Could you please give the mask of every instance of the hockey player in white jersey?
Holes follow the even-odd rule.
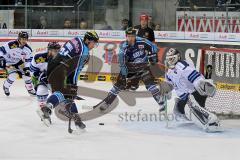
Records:
[[[193,65],[185,61],[181,60],[180,53],[176,48],[170,48],[166,54],[166,62],[168,69],[166,76],[166,80],[169,84],[173,85],[174,90],[175,90],[178,97],[175,99],[174,114],[177,116],[183,116],[188,115],[187,117],[191,119],[195,123],[206,131],[210,132],[221,131],[220,122],[216,115],[210,112],[205,109],[205,102],[208,97],[213,97],[216,91],[216,88],[212,81],[205,79],[203,75],[198,72]],[[190,109],[190,118],[186,111],[187,108]],[[187,103],[189,107],[185,107]]]
[[[18,39],[16,40],[10,41],[2,46],[0,48],[0,67],[7,70],[8,76],[6,81],[4,81],[3,88],[5,95],[8,96],[10,95],[10,91],[9,89],[16,79],[17,79],[18,75],[23,78],[25,82],[25,86],[27,90],[30,95],[35,95],[35,90],[34,90],[31,78],[30,71],[29,66],[30,68],[30,63],[32,59],[32,51],[31,47],[27,44],[28,38],[29,37],[27,32],[25,32],[21,31],[18,35]]]
[[[37,98],[39,105],[40,108],[44,106],[45,106],[49,92],[49,88],[47,78],[47,70],[48,62],[52,60],[60,50],[61,46],[58,42],[49,42],[47,47],[47,51],[45,52],[36,54],[33,58],[31,62],[30,69],[32,73],[32,78],[36,91]]]

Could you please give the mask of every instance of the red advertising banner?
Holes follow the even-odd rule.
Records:
[[[177,12],[176,13],[176,30],[178,31],[191,32],[218,32],[235,33],[239,33],[240,31],[240,12],[227,12],[229,13],[223,12],[207,12],[199,11],[195,12],[191,11],[179,11]]]

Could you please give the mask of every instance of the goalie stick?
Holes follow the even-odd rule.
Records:
[[[72,118],[69,118],[68,127],[68,133],[72,134],[73,130],[71,127],[71,122]]]
[[[169,126],[168,117],[168,113],[167,108],[168,110],[167,103],[167,97],[168,96],[164,95],[164,111],[166,123],[166,128],[170,127]],[[164,62],[165,72],[164,76],[165,74],[165,78],[168,70],[166,59]]]

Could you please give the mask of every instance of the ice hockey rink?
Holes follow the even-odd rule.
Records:
[[[69,134],[67,131],[67,122],[61,121],[53,115],[53,123],[50,127],[46,127],[40,120],[36,113],[37,105],[36,98],[28,95],[26,91],[22,80],[17,80],[11,88],[11,95],[7,98],[1,90],[0,94],[1,103],[0,112],[0,159],[3,160],[64,160],[128,160],[132,159],[143,160],[154,160],[158,159],[167,160],[179,159],[190,160],[208,160],[216,159],[221,160],[230,159],[234,160],[239,156],[240,132],[240,125],[239,120],[228,120],[222,121],[225,131],[220,133],[206,133],[198,128],[190,122],[176,121],[169,122],[169,127],[166,127],[166,121],[136,121],[131,121],[123,118],[124,113],[135,114],[139,112],[142,114],[158,113],[158,107],[153,98],[136,98],[136,106],[129,106],[119,98],[119,105],[114,111],[102,117],[86,122],[87,127],[85,132],[77,134]],[[83,86],[100,90],[108,91],[111,87],[112,83],[100,82],[88,83],[80,81],[79,86]],[[81,106],[92,105],[96,104],[101,100],[83,96],[85,100],[77,103],[82,113],[88,108],[81,108]],[[169,113],[171,112],[174,102],[172,99],[168,104]],[[138,90],[142,91],[146,89],[142,87]],[[106,125],[98,125],[103,122]],[[3,79],[0,80],[2,85]]]

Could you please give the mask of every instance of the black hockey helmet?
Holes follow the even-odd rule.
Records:
[[[89,41],[93,41],[98,42],[99,41],[99,37],[97,33],[94,31],[89,31],[85,33],[84,38],[84,42],[87,38]]]
[[[127,36],[128,35],[136,35],[136,31],[137,33],[136,29],[132,28],[134,27],[130,27],[128,28],[127,28],[125,32]]]
[[[28,33],[26,31],[23,31],[19,32],[18,36],[18,40],[20,38],[24,38],[28,39],[29,37]]]
[[[53,41],[55,42],[49,42],[47,48],[49,49],[47,50],[54,49],[60,49],[61,47],[61,45],[57,42]]]

